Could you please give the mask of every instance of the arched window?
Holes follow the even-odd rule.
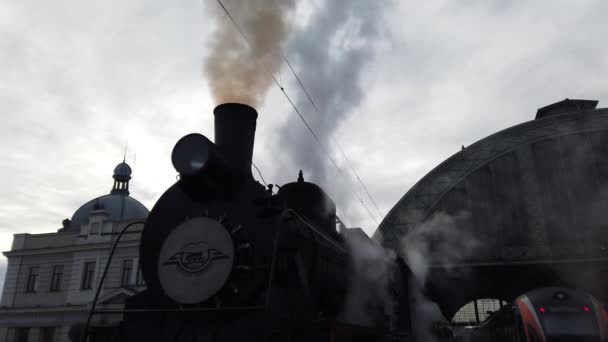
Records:
[[[504,306],[508,304],[506,301],[492,298],[483,298],[474,300],[466,304],[459,309],[452,319],[452,324],[460,326],[478,326],[490,317],[495,312],[499,310]]]

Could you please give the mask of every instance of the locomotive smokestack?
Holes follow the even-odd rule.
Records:
[[[248,179],[252,179],[251,167],[254,144],[257,114],[256,110],[248,105],[237,103],[225,103],[217,106],[214,110],[215,122],[215,143],[222,153],[230,165],[230,167],[235,169]]]

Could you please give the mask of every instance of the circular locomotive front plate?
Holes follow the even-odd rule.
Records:
[[[158,274],[161,285],[165,293],[173,300],[181,304],[195,304],[206,300],[215,295],[225,284],[232,270],[234,259],[234,245],[230,234],[222,224],[210,218],[198,217],[186,221],[173,230],[167,237],[163,243],[158,260]]]

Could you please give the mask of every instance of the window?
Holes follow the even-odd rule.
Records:
[[[145,284],[143,277],[142,271],[141,269],[141,265],[138,264],[138,271],[136,277],[136,286],[144,286]]]
[[[60,291],[61,290],[61,286],[63,273],[63,265],[55,265],[53,267],[51,279],[50,290],[52,292]]]
[[[503,306],[507,305],[507,302],[502,300],[489,298],[483,298],[481,299],[477,299],[468,303],[459,309],[452,319],[452,323],[459,326],[477,326],[489,319],[494,313],[500,310]]]
[[[20,327],[22,328],[17,328],[16,331],[15,340],[18,342],[28,342],[29,332],[30,329],[28,328]]]
[[[29,268],[29,269],[26,288],[26,292],[36,292],[37,288],[37,282],[38,278],[39,268],[38,266],[33,266]]]
[[[100,232],[100,223],[92,223],[91,225],[90,234],[99,234]]]
[[[84,290],[92,289],[95,270],[95,262],[93,261],[89,261],[84,263],[84,267],[82,279],[81,289]]]
[[[591,314],[584,312],[569,313],[565,312],[563,313],[549,313],[542,315],[541,319],[543,320],[546,335],[553,336],[570,336],[593,335],[595,329],[594,324],[594,318]]]
[[[127,286],[131,284],[131,278],[133,266],[133,260],[129,259],[123,261],[122,271],[121,282],[121,286]]]
[[[53,340],[55,333],[55,327],[42,327],[40,328],[40,332],[39,341],[42,342],[53,342]]]

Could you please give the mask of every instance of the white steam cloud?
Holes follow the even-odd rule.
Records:
[[[442,314],[437,304],[425,296],[423,290],[427,282],[431,268],[439,268],[449,272],[454,272],[453,265],[463,261],[474,254],[481,244],[470,229],[471,215],[467,212],[461,212],[455,215],[450,215],[444,212],[438,212],[408,233],[401,242],[401,256],[405,258],[406,262],[410,268],[413,276],[409,283],[411,312],[412,316],[412,329],[417,341],[437,341],[437,324],[446,323],[446,319]]]
[[[363,81],[366,68],[379,50],[379,42],[383,41],[385,14],[391,11],[393,1],[348,0],[350,1],[322,0],[317,3],[305,24],[295,29],[289,41],[288,54],[303,84],[314,101],[318,111],[309,103],[307,96],[302,92],[295,98],[297,107],[304,113],[309,124],[316,133],[321,144],[331,151],[331,139],[339,125],[356,109],[365,98],[367,90]],[[346,203],[351,189],[336,180],[333,173],[328,173],[334,167],[321,150],[315,147],[316,143],[300,121],[297,115],[293,113],[279,134],[279,143],[286,158],[286,164],[295,166],[318,183],[322,184],[338,203]],[[294,81],[293,85],[297,90],[298,84]],[[337,184],[342,184],[340,189]]]
[[[343,318],[347,323],[368,326],[375,326],[379,324],[388,324],[386,318],[390,321],[394,320],[396,300],[391,293],[391,287],[393,280],[393,275],[396,270],[396,256],[393,251],[382,247],[380,243],[370,239],[360,228],[348,229],[344,236],[350,252],[352,274],[349,283],[348,292],[346,298]]]
[[[480,241],[474,235],[470,225],[471,215],[467,212],[461,212],[455,215],[449,215],[443,212],[438,212],[415,228],[404,237],[401,243],[402,254],[420,286],[425,286],[430,266],[442,268],[448,271],[453,271],[452,265],[456,264],[473,255],[480,245]]]

